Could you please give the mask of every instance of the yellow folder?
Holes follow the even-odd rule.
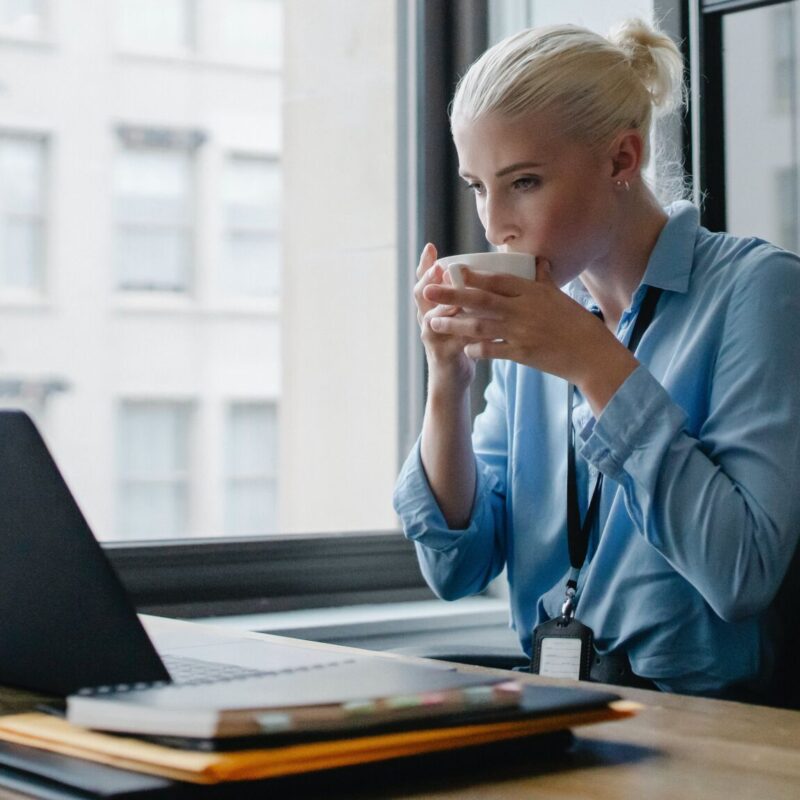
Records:
[[[592,723],[624,718],[634,714],[638,705],[625,701],[617,701],[602,709],[510,722],[413,731],[308,743],[264,749],[209,753],[176,749],[132,738],[108,735],[74,726],[59,718],[37,712],[0,716],[0,739],[122,768],[194,783],[207,783],[275,777],[395,758],[547,733]]]

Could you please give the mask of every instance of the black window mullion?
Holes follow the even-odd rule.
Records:
[[[423,38],[421,67],[424,75],[421,112],[419,120],[420,162],[421,240],[418,244],[417,253],[427,241],[434,242],[442,255],[482,251],[487,249],[487,243],[475,210],[474,197],[466,192],[458,175],[457,155],[450,132],[448,110],[458,80],[477,57],[489,46],[489,23],[488,0],[426,0],[420,4],[420,26]],[[474,416],[482,408],[484,391],[490,376],[490,361],[483,360],[478,362],[471,390],[471,402]]]
[[[699,133],[700,163],[699,185],[703,196],[702,223],[712,231],[725,231],[727,221],[726,194],[725,147],[724,133],[725,127],[722,18],[722,14],[701,14],[700,19],[700,72],[702,84],[700,88],[700,129]]]

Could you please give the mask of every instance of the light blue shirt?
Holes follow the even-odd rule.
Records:
[[[746,683],[757,690],[772,674],[775,647],[767,610],[781,582],[800,534],[800,259],[763,241],[713,233],[699,226],[698,209],[684,201],[667,208],[670,216],[655,245],[642,280],[618,326],[617,337],[627,344],[647,285],[663,288],[655,315],[635,354],[640,363],[596,419],[577,393],[572,416],[577,432],[581,513],[585,515],[587,487],[598,469],[605,475],[599,518],[578,583],[576,616],[594,631],[598,652],[626,651],[634,672],[671,691],[714,694],[733,684]],[[449,530],[430,490],[420,459],[418,442],[402,469],[395,490],[395,506],[408,537],[415,542],[424,577],[437,594],[448,600],[480,592],[506,565],[510,588],[511,624],[529,655],[534,625],[558,615],[569,570],[566,523],[567,385],[560,379],[510,361],[495,361],[485,410],[476,420],[473,435],[478,481],[468,528]],[[591,308],[591,298],[573,285],[570,292]]]

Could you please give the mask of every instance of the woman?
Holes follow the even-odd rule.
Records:
[[[431,243],[421,253],[415,297],[430,372],[422,435],[399,476],[394,502],[430,586],[448,600],[479,592],[507,566],[512,623],[527,654],[536,656],[535,639],[549,639],[556,621],[584,638],[580,676],[697,694],[768,697],[782,638],[771,607],[800,534],[800,492],[793,476],[800,458],[800,259],[760,240],[711,233],[699,226],[699,210],[684,201],[662,209],[644,178],[652,116],[669,110],[681,93],[682,59],[671,41],[639,21],[630,21],[608,39],[573,26],[523,31],[487,51],[461,79],[452,105],[451,124],[463,178],[474,194],[488,242],[501,250],[537,256],[536,281],[464,271],[465,289],[449,286]],[[477,358],[495,358],[485,409],[470,434],[468,391]],[[568,404],[575,474],[569,475]]]

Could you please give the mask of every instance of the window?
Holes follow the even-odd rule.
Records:
[[[189,478],[191,406],[187,403],[159,401],[125,401],[119,406],[117,449],[118,479],[118,537],[124,539],[170,538],[184,536],[189,529],[190,482]]]
[[[225,236],[220,284],[227,294],[258,296],[278,294],[281,256],[279,239],[280,225],[280,168],[277,159],[238,156],[230,156],[226,162],[223,189]]]
[[[53,455],[97,535],[114,551],[162,552],[153,539],[175,537],[171,552],[227,551],[231,563],[260,546],[261,533],[271,532],[293,556],[282,587],[309,573],[296,560],[344,549],[358,537],[359,558],[403,556],[404,569],[385,561],[360,591],[374,598],[401,575],[406,589],[421,582],[408,545],[399,538],[390,496],[401,457],[399,426],[406,381],[399,373],[398,321],[411,298],[398,284],[412,275],[414,223],[397,226],[402,199],[399,129],[407,124],[415,83],[402,65],[414,5],[396,0],[315,0],[314,4],[263,0],[94,0],[42,4],[35,7],[64,23],[64,47],[17,47],[0,36],[0,132],[3,142],[22,138],[1,133],[26,128],[46,134],[25,152],[39,151],[41,203],[23,210],[41,223],[37,259],[25,261],[25,292],[46,290],[47,304],[7,302],[7,259],[2,255],[0,386],[12,402],[21,403],[19,387],[57,383],[62,389],[30,407],[46,430]],[[8,185],[4,174],[0,186],[4,231]],[[70,25],[70,9],[80,6],[80,25]],[[251,441],[266,440],[264,451],[246,449]],[[341,582],[351,581],[347,570],[335,570]],[[326,554],[318,571],[332,569]],[[409,93],[399,112],[400,91]]]
[[[16,261],[14,283],[47,287],[47,314],[37,304],[0,305],[4,333],[0,380],[63,383],[47,419],[54,455],[94,528],[104,539],[135,541],[170,536],[186,539],[387,530],[397,528],[390,495],[400,460],[399,432],[398,245],[398,24],[411,9],[392,0],[322,0],[311,4],[256,0],[110,0],[81,4],[82,25],[69,27],[69,48],[0,48],[5,89],[0,95],[0,131],[18,129],[21,119],[53,141],[53,168],[47,175],[48,197],[24,207],[31,225],[48,223],[46,276],[42,262],[44,235],[26,235],[27,257]],[[29,176],[47,166],[45,143],[14,141],[14,163]],[[172,55],[191,46],[190,58],[119,58],[119,50]],[[269,442],[260,456],[243,449],[250,436]],[[0,188],[5,226],[6,187],[24,184],[4,177]],[[191,398],[191,406],[167,403],[168,398]],[[54,103],[52,98],[84,98],[84,102]]]
[[[46,0],[0,0],[0,36],[8,36],[13,38],[28,39],[42,38],[45,30]]]
[[[160,148],[123,144],[117,155],[114,173],[114,186],[116,221],[116,258],[117,288],[124,290],[184,292],[190,290],[192,267],[192,244],[193,222],[192,193],[193,153],[181,148]]]
[[[116,38],[118,46],[125,50],[176,55],[185,53],[193,49],[195,36],[194,25],[194,0],[116,0]]]
[[[276,529],[277,518],[277,414],[275,404],[246,402],[233,404],[228,408],[226,431],[225,461],[226,473],[226,499],[225,532],[234,535],[249,535],[269,533]]]
[[[8,136],[0,134],[0,290],[41,290],[44,276],[45,205],[44,192],[45,176],[45,141],[39,137]]]
[[[220,57],[226,60],[246,62],[276,68],[281,65],[283,46],[282,15],[282,3],[277,0],[226,0],[220,12],[220,24],[218,30],[218,44]]]
[[[724,162],[721,182],[709,186],[709,204],[712,209],[722,198],[725,218],[716,223],[737,235],[761,237],[789,249],[798,249],[797,221],[800,216],[798,200],[798,163],[800,112],[798,93],[800,70],[797,53],[800,30],[800,9],[796,1],[725,14],[718,22],[724,46],[721,64],[724,106],[722,125]]]

